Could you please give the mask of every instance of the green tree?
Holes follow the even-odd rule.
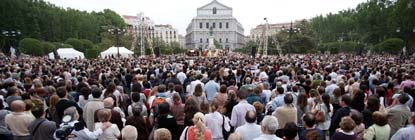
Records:
[[[38,40],[33,38],[23,38],[19,43],[20,48],[21,52],[27,54],[36,56],[40,56],[45,54],[42,46],[41,41]]]
[[[372,50],[379,53],[383,53],[398,54],[400,53],[403,47],[403,40],[399,38],[390,38],[386,40],[374,46],[373,46]]]
[[[83,44],[79,39],[73,38],[69,38],[64,42],[67,44],[69,44],[73,46],[73,48],[79,51],[84,52],[85,50],[84,46],[83,48]]]
[[[56,47],[53,43],[49,42],[41,42],[41,45],[43,49],[43,52],[46,54],[52,52],[56,49]]]

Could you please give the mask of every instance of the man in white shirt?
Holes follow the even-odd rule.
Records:
[[[245,119],[242,119],[246,116],[246,112],[250,111],[254,111],[255,113],[255,109],[254,106],[253,106],[246,101],[248,100],[245,99],[249,93],[245,90],[239,90],[237,94],[239,101],[239,103],[233,107],[231,117],[231,122],[230,122],[233,127],[236,128],[245,124]]]
[[[261,126],[256,124],[257,117],[255,113],[256,112],[250,111],[249,110],[246,114],[245,119],[247,123],[237,128],[236,127],[235,133],[239,133],[242,137],[242,140],[251,140],[260,136],[261,134]]]
[[[183,84],[184,84],[185,79],[187,79],[187,77],[185,73],[184,73],[182,69],[179,69],[177,75],[176,76],[177,80],[178,78],[182,85]]]

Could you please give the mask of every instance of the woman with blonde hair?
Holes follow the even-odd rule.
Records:
[[[212,135],[211,130],[208,129],[205,125],[205,121],[203,113],[199,112],[195,114],[192,120],[194,124],[193,126],[190,126],[186,128],[185,129],[182,133],[180,137],[180,140],[210,140],[212,139]]]

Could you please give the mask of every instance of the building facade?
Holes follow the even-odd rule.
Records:
[[[286,22],[288,23],[283,23],[269,24],[269,29],[267,31],[267,35],[271,36],[276,34],[283,30],[283,28],[287,29],[290,28],[291,25],[291,22]],[[260,24],[250,30],[249,40],[257,41],[261,40],[265,28],[265,24]],[[293,27],[300,23],[300,21],[294,21],[296,22],[292,22],[292,25]]]
[[[175,28],[171,25],[167,24],[165,25],[159,24],[155,24],[153,20],[146,16],[145,17],[143,13],[140,13],[136,15],[138,16],[133,16],[123,15],[124,22],[127,24],[127,29],[129,33],[133,33],[137,35],[138,37],[142,35],[147,37],[151,39],[160,39],[167,43],[175,42],[179,42],[178,32],[176,28]]]
[[[237,19],[233,17],[232,12],[233,12],[232,8],[222,4],[215,0],[197,9],[197,16],[193,18],[191,22],[188,26],[186,30],[187,33],[185,37],[186,47],[191,49],[200,48],[207,49],[209,42],[210,33],[212,30],[212,35],[216,42],[220,44],[222,48],[227,48],[231,49],[245,47],[244,29]]]

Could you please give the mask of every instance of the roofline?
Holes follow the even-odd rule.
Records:
[[[232,9],[232,8],[225,5],[221,3],[216,0],[213,0],[213,1],[198,8],[196,9],[198,10],[203,8],[213,3],[216,3],[226,8],[231,9]]]

